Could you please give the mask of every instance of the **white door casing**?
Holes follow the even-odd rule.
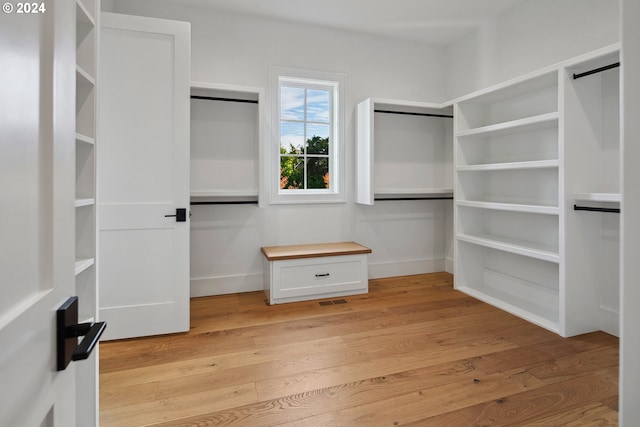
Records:
[[[56,371],[56,309],[75,291],[74,278],[75,246],[74,238],[75,194],[75,63],[74,20],[75,2],[70,0],[44,1],[46,11],[32,14],[0,13],[0,124],[0,295],[0,425],[16,427],[28,426],[67,427],[76,425],[76,364],[90,362],[75,362],[62,371]]]
[[[104,13],[101,20],[99,126],[97,135],[101,141],[98,169],[100,281],[100,318],[109,324],[103,338],[115,339],[187,331],[189,327],[189,219],[177,223],[175,217],[165,217],[176,213],[177,208],[189,208],[189,187],[190,27],[188,23],[133,16]]]

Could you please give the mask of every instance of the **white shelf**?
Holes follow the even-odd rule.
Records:
[[[95,199],[93,198],[82,198],[80,199],[76,199],[75,202],[75,207],[78,208],[78,207],[91,206],[95,204]]]
[[[559,263],[560,257],[557,249],[550,246],[522,240],[509,238],[501,236],[489,235],[472,235],[462,234],[457,236],[458,240],[463,241],[481,246],[516,254],[554,263]]]
[[[496,163],[469,165],[457,166],[456,171],[480,171],[503,170],[530,169],[559,168],[559,160],[555,159],[551,160],[525,161],[516,162]]]
[[[95,27],[95,20],[91,13],[88,10],[81,0],[76,0],[76,17],[77,21],[85,23]]]
[[[578,193],[574,195],[574,199],[577,201],[604,202],[607,203],[621,203],[621,193]]]
[[[380,189],[375,191],[374,198],[379,200],[399,198],[423,198],[427,199],[430,198],[453,197],[453,188],[425,188],[423,189]]]
[[[86,259],[82,259],[76,260],[75,265],[75,273],[76,277],[78,275],[90,267],[94,265],[96,259],[92,258],[88,258]]]
[[[237,191],[231,190],[227,191],[217,190],[202,190],[198,191],[190,191],[190,198],[191,202],[202,202],[223,203],[227,203],[231,204],[236,203],[242,203],[253,202],[258,203],[259,197],[257,190],[241,190]]]
[[[459,200],[455,203],[459,206],[463,206],[497,210],[543,214],[552,215],[559,215],[559,207],[553,206],[522,204],[492,202],[466,201]]]
[[[75,137],[76,141],[82,142],[88,144],[95,144],[95,138],[88,136],[78,132],[76,132],[76,136]]]
[[[92,76],[85,70],[79,65],[76,65],[76,69],[77,83],[80,86],[91,86],[91,87],[95,86],[95,80],[93,76]]]
[[[470,129],[457,132],[456,137],[461,138],[472,136],[495,135],[505,135],[510,133],[529,132],[558,126],[559,112],[551,112],[521,119],[475,128]]]

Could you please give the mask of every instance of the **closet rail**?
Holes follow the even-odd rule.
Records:
[[[613,208],[591,207],[574,205],[574,210],[579,211],[591,211],[596,212],[615,213],[620,213],[620,208]]]
[[[395,114],[404,115],[421,116],[434,117],[453,118],[453,115],[436,114],[428,113],[406,112],[401,111],[383,110],[374,110],[374,112],[378,113]]]
[[[573,75],[573,79],[576,79],[590,75],[601,72],[611,69],[616,68],[620,66],[620,62],[619,62],[612,64],[598,68],[581,73],[576,74],[575,72]]]
[[[251,103],[257,104],[260,102],[257,100],[243,99],[233,98],[217,97],[205,96],[195,95],[191,95],[191,99],[205,100],[218,101],[228,102]]]

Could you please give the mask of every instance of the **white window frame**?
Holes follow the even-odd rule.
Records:
[[[270,160],[270,167],[266,168],[269,172],[266,178],[270,189],[270,204],[321,203],[342,203],[346,202],[345,191],[344,166],[345,160],[344,125],[345,119],[344,112],[345,74],[302,70],[279,67],[271,67],[270,73],[271,99],[271,138],[270,151],[271,155],[267,156]],[[280,100],[281,84],[288,85],[294,85],[311,89],[319,87],[332,89],[332,116],[330,120],[332,128],[329,140],[329,167],[330,189],[300,189],[294,190],[280,189]]]

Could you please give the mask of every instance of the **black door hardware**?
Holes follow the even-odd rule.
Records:
[[[186,208],[177,208],[176,210],[176,214],[172,215],[165,215],[165,217],[174,217],[176,218],[176,222],[186,222]]]
[[[83,360],[88,358],[98,342],[99,339],[106,327],[106,322],[88,323],[78,323],[78,297],[74,296],[69,298],[64,304],[57,309],[56,317],[57,327],[57,371],[64,370],[71,361]],[[78,337],[84,337],[78,345]]]

